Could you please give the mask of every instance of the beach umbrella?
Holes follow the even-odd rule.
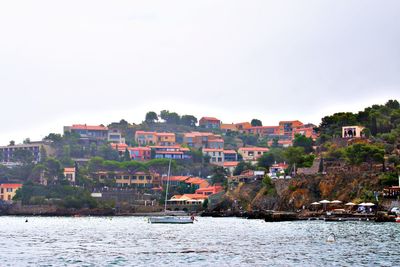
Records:
[[[357,204],[350,202],[349,202],[344,205],[346,206],[353,206]]]
[[[328,200],[322,200],[318,202],[321,204],[327,204],[332,203]]]
[[[334,200],[329,203],[335,204],[339,204],[343,202],[338,200]]]
[[[358,204],[358,206],[365,206],[366,203],[362,202],[363,203]]]
[[[366,203],[364,203],[364,206],[369,207],[375,206],[375,204],[370,202]]]
[[[311,203],[311,205],[320,205],[320,203],[318,202],[315,202]]]

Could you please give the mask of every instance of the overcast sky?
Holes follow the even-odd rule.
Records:
[[[339,111],[357,111],[369,105],[400,97],[400,1],[337,0],[327,1],[265,1],[187,1],[56,1],[0,1],[0,88],[1,94],[0,115],[0,144],[8,144],[9,139],[20,143],[26,136],[36,141],[51,132],[62,132],[62,127],[73,123],[106,124],[123,118],[129,122],[140,123],[148,110],[159,111],[163,109],[198,116],[216,116],[226,123],[261,119],[265,125],[275,125],[281,120],[297,119],[318,124],[321,117]]]

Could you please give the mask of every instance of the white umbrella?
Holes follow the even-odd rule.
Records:
[[[321,204],[327,204],[332,203],[328,200],[322,200],[318,202]]]
[[[346,206],[352,206],[357,205],[351,202],[349,202],[344,205]]]
[[[362,202],[363,203],[358,204],[358,206],[365,206],[366,203]]]
[[[311,205],[320,205],[320,203],[318,202],[315,202],[311,203]]]
[[[330,202],[333,204],[339,204],[343,202],[338,200],[334,200]]]
[[[366,203],[364,203],[364,206],[370,207],[375,206],[375,204],[370,202]]]

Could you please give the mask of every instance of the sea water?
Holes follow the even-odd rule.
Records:
[[[250,220],[235,218],[197,218],[194,224],[187,225],[151,224],[143,217],[28,217],[28,223],[25,217],[16,217],[2,216],[0,220],[0,266],[181,266],[394,266],[400,264],[400,224],[392,223],[303,221],[270,223],[259,220]],[[327,242],[327,238],[332,232],[335,236],[335,242]]]

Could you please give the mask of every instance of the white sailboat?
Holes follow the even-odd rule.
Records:
[[[171,163],[172,159],[170,159],[169,163],[167,181],[166,192],[165,196],[164,211],[165,216],[160,216],[150,217],[149,216],[148,221],[153,224],[157,223],[170,224],[188,224],[193,223],[194,219],[194,217],[179,217],[175,216],[167,215],[167,203],[168,197],[169,183],[170,175]]]

